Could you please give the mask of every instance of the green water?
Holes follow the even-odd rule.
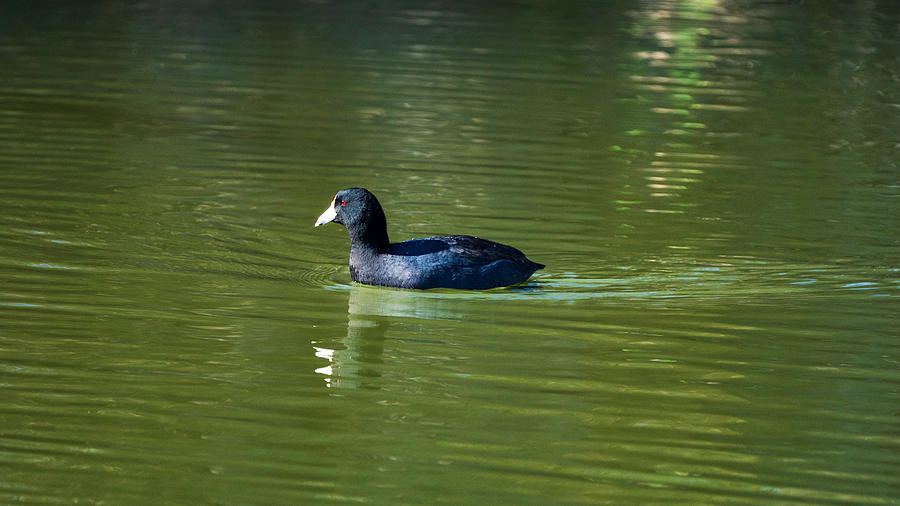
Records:
[[[109,1],[66,7],[0,5],[0,503],[177,504],[897,504],[900,499],[900,247],[900,68],[899,11],[890,2],[478,2],[122,3]],[[514,245],[547,266],[524,285],[485,292],[392,290],[351,284],[347,233],[338,225],[312,228],[336,190],[363,185],[377,194],[386,210],[392,240],[462,232]]]

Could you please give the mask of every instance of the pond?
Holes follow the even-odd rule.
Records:
[[[0,503],[146,504],[576,504],[895,503],[900,495],[900,291],[900,37],[900,11],[887,3],[723,1],[652,2],[189,2],[96,2],[78,6],[0,5]],[[547,266],[522,285],[485,291],[387,289],[350,282],[348,233],[338,224],[312,227],[337,190],[355,185],[369,188],[384,205],[392,240],[465,233],[513,245]]]

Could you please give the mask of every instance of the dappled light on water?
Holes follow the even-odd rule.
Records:
[[[212,10],[180,2],[0,5],[0,198],[0,503],[227,504],[406,504],[885,503],[896,494],[898,230],[897,11],[878,2],[604,2],[415,4],[400,2],[225,3]],[[520,285],[483,291],[388,289],[351,282],[348,233],[339,225],[311,225],[338,189],[365,186],[379,195],[392,241],[463,233],[513,245],[547,267]]]

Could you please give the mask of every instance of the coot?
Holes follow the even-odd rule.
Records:
[[[316,220],[316,227],[332,221],[342,224],[347,228],[351,239],[350,266],[351,277],[354,281],[365,284],[417,289],[440,288],[471,289],[489,289],[523,282],[544,265],[528,260],[522,252],[510,246],[466,235],[455,235],[415,239],[397,243],[389,243],[384,212],[376,197],[365,188],[349,188],[336,193],[329,208]]]

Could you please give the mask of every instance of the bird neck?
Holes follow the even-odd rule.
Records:
[[[354,229],[350,232],[351,246],[351,255],[355,252],[361,255],[379,254],[388,253],[390,244],[385,222],[374,221]]]

